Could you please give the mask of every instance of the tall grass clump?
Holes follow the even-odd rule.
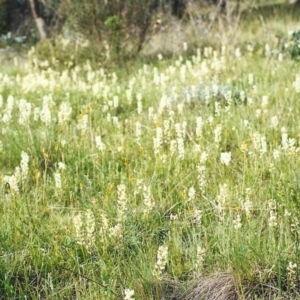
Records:
[[[31,50],[26,64],[14,63],[19,72],[0,72],[0,170],[1,174],[0,273],[0,294],[3,299],[252,299],[296,299],[299,295],[299,194],[299,128],[297,118],[299,111],[300,76],[297,63],[277,43],[259,47],[223,45],[217,48],[198,49],[192,56],[180,56],[168,61],[160,54],[157,61],[134,68],[127,75],[119,70],[110,70],[89,61],[79,64],[71,59],[57,69],[51,66],[52,56],[41,61]]]

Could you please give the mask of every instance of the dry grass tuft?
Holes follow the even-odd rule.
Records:
[[[238,294],[237,292],[234,278],[232,274],[224,273],[198,279],[182,296],[177,299],[179,300],[238,300]]]
[[[173,287],[173,292],[172,296],[166,299],[173,300],[252,300],[256,299],[265,300],[283,300],[287,299],[294,300],[300,300],[300,284],[296,283],[296,288],[292,291],[287,290],[284,282],[283,286],[283,290],[279,290],[277,286],[276,281],[274,278],[265,283],[255,283],[245,280],[241,282],[237,281],[233,274],[227,273],[221,273],[196,279],[186,291],[182,293],[183,287],[182,285],[176,289]]]

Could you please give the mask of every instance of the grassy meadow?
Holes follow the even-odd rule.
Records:
[[[66,62],[62,68],[49,53],[49,60],[39,60],[33,49],[22,62],[17,56],[11,65],[0,65],[0,216],[0,299],[198,299],[215,300],[252,299],[297,299],[300,293],[300,122],[300,63],[290,55],[291,44],[288,30],[297,30],[298,20],[287,17],[274,20],[274,16],[260,26],[240,26],[239,41],[191,50],[189,44],[182,44],[182,54],[167,58],[162,54],[147,64],[139,63],[127,71],[105,67],[88,61],[76,65]]]

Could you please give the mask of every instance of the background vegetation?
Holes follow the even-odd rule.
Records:
[[[27,0],[15,0],[9,1],[1,0],[0,31],[3,40],[7,41],[6,33],[11,32],[10,39],[14,41],[14,37],[19,37],[19,41],[26,41],[35,44],[39,39],[50,38],[51,46],[55,45],[55,38],[62,37],[82,45],[86,39],[90,42],[90,51],[87,56],[91,55],[94,50],[97,54],[93,56],[100,56],[109,45],[111,54],[115,60],[123,61],[148,48],[148,42],[159,33],[167,33],[182,40],[182,33],[197,36],[201,35],[201,39],[212,39],[208,35],[213,27],[217,26],[219,22],[223,22],[220,27],[227,31],[238,26],[242,10],[252,10],[262,5],[274,4],[274,1],[244,0],[169,0],[117,1],[97,0],[89,1]],[[192,43],[199,43],[198,37]]]

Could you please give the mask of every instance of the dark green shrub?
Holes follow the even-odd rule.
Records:
[[[294,31],[291,38],[291,42],[289,48],[290,53],[292,58],[298,60],[300,57],[300,30],[296,30],[298,31]]]
[[[118,1],[96,0],[75,0],[61,2],[58,11],[61,19],[63,20],[65,29],[69,32],[75,32],[84,35],[92,44],[97,46],[102,53],[108,43],[111,53],[111,59],[118,60],[122,60],[127,57],[134,55],[141,50],[146,39],[150,28],[155,16],[156,12],[161,9],[167,14],[172,14],[180,17],[183,13],[185,6],[185,1],[181,0],[132,0]]]

